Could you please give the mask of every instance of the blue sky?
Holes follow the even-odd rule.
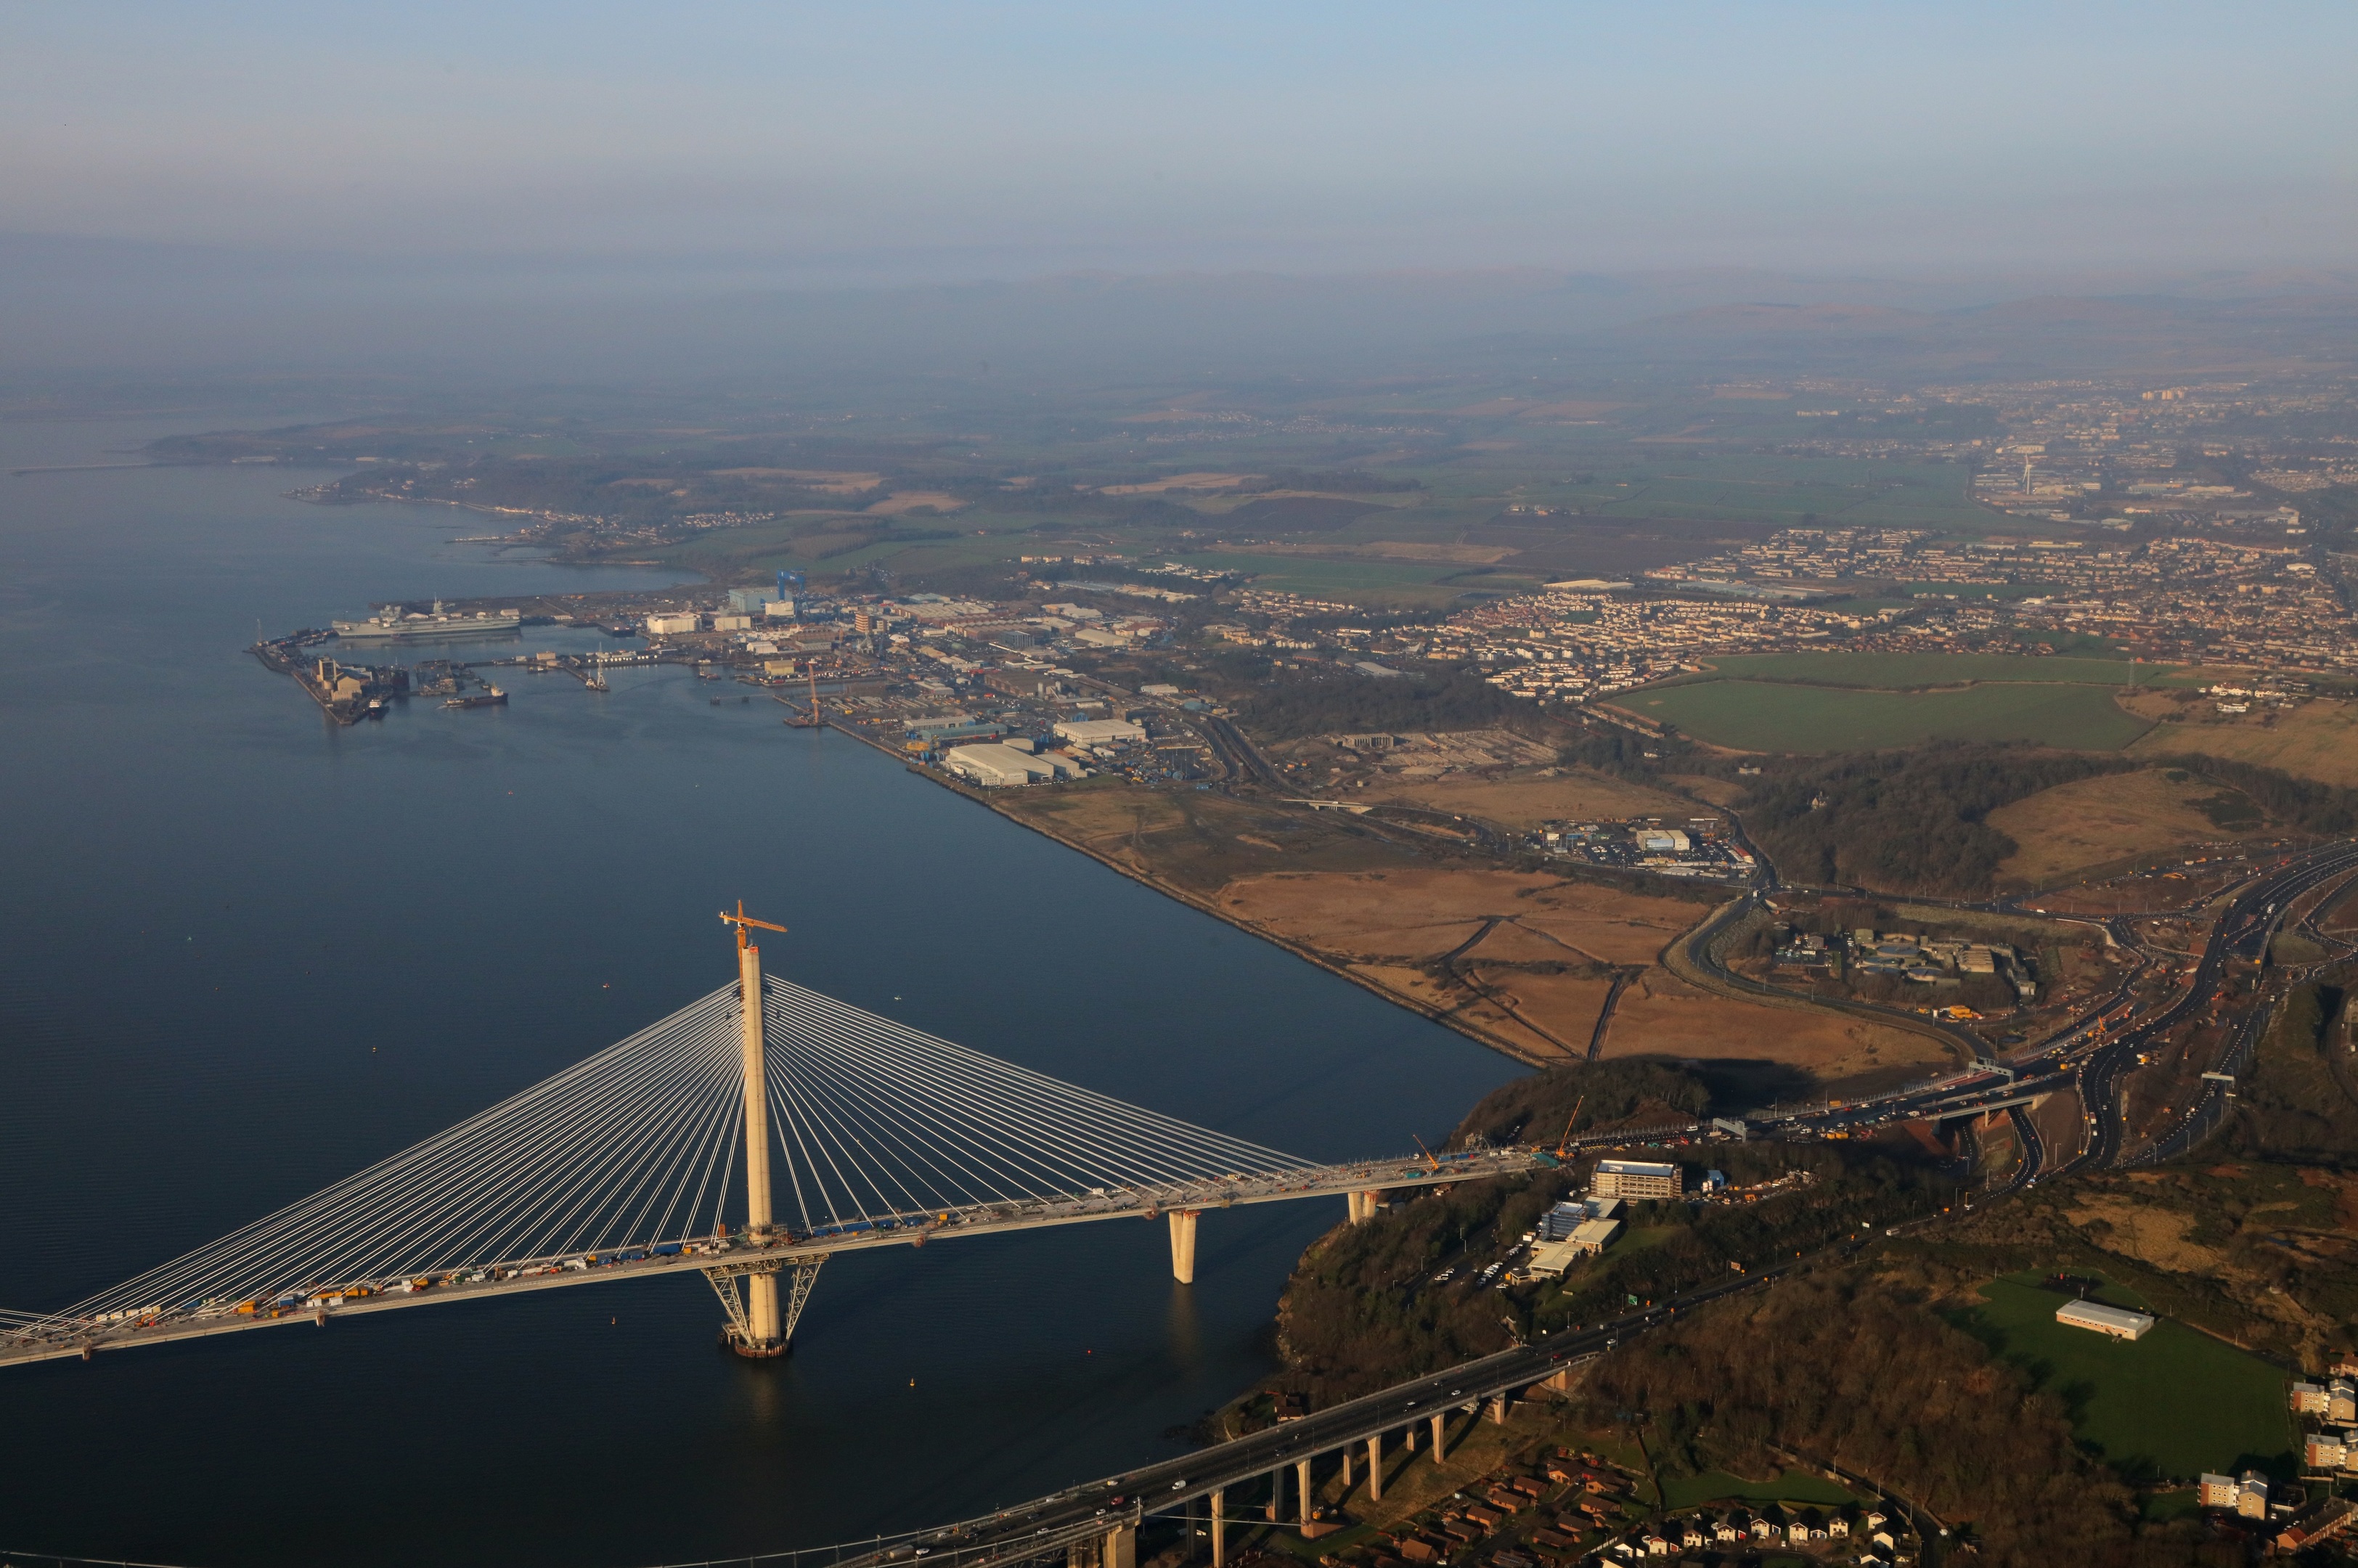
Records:
[[[427,257],[599,257],[631,262],[999,276],[1069,267],[1335,269],[1491,266],[2070,267],[2338,263],[2358,242],[2358,141],[2346,125],[2358,7],[2338,5],[1484,4],[882,5],[23,4],[0,15],[0,232],[262,249]]]

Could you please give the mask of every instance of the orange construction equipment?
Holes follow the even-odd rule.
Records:
[[[1556,1158],[1561,1159],[1567,1157],[1570,1138],[1581,1109],[1585,1105],[1585,1092],[1576,1101],[1574,1110],[1568,1119],[1565,1130],[1555,1151]]]
[[[748,946],[748,927],[755,927],[783,934],[786,933],[787,927],[745,915],[741,899],[738,903],[736,914],[721,912],[718,918],[735,926],[738,950],[742,953]]]

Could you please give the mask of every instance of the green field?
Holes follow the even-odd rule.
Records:
[[[1955,690],[1913,693],[1787,685],[1739,680],[1717,680],[1638,692],[1621,699],[1619,706],[1651,719],[1669,721],[1688,736],[1710,744],[1753,752],[1815,753],[1909,747],[1940,740],[2023,741],[2079,750],[2119,750],[2146,732],[2151,724],[2116,708],[2106,687],[2051,683],[1992,683]]]
[[[1900,689],[1993,681],[2121,687],[2135,670],[2139,686],[2155,684],[2173,667],[2157,665],[2136,665],[2125,660],[2004,654],[1873,653],[1800,653],[1714,656],[1706,660],[1722,677],[1807,683],[1866,688]]]
[[[1750,1503],[1788,1502],[1824,1507],[1866,1500],[1833,1481],[1805,1471],[1791,1470],[1768,1481],[1747,1481],[1724,1471],[1710,1470],[1693,1476],[1670,1478],[1662,1482],[1662,1508],[1680,1510],[1718,1501],[1741,1501]]]
[[[2066,1405],[2077,1438],[2117,1468],[2188,1479],[2205,1470],[2233,1474],[2248,1465],[2279,1469],[2290,1462],[2293,1436],[2286,1404],[2286,1376],[2277,1367],[2167,1319],[2138,1341],[2129,1342],[2057,1324],[2053,1313],[2067,1299],[2024,1275],[1994,1281],[1980,1291],[1985,1305],[1954,1320]],[[2111,1304],[2150,1310],[2133,1292],[2111,1286],[2097,1294]]]

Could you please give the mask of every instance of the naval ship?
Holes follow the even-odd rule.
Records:
[[[333,621],[332,628],[340,639],[357,642],[442,641],[459,638],[513,633],[520,629],[522,614],[512,611],[484,611],[466,613],[446,611],[444,602],[437,600],[429,612],[406,611],[399,605],[384,606],[376,615],[362,621]]]

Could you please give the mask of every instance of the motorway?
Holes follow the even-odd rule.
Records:
[[[1120,1475],[983,1518],[894,1539],[842,1562],[858,1568],[939,1562],[948,1568],[990,1568],[1048,1556],[1302,1460],[1330,1454],[1444,1412],[1469,1409],[1496,1393],[1530,1385],[1711,1299],[1758,1287],[1809,1260],[1799,1260],[1696,1292],[1586,1331],[1554,1336],[1170,1462]],[[2358,842],[2339,842],[2288,858],[2238,888],[2215,924],[2193,973],[2168,1004],[2110,1037],[2093,1029],[2093,1020],[2130,1000],[2130,982],[2090,1008],[2078,1025],[2040,1054],[2010,1068],[1985,1063],[1963,1073],[1855,1105],[1833,1106],[1790,1117],[1762,1130],[1806,1136],[1894,1119],[2008,1111],[2022,1141],[2024,1157],[2009,1185],[2026,1185],[2050,1166],[2046,1150],[2024,1107],[2037,1095],[2071,1087],[2095,1114],[2096,1137],[2071,1166],[2112,1164],[2123,1152],[2118,1095],[2141,1046],[2212,1000],[2234,960],[2257,961],[2291,903],[2336,879],[2358,873]],[[2264,1005],[2244,1019],[2223,1060],[2240,1065],[2266,1022]],[[1747,897],[1709,925],[1714,932],[1750,905]],[[2180,1130],[2195,1129],[2200,1106]],[[2127,932],[2106,921],[2116,941]]]
[[[2122,1156],[2125,1111],[2119,1103],[2121,1087],[2146,1043],[2212,1000],[2230,957],[2256,963],[2266,953],[2276,928],[2294,901],[2336,879],[2358,871],[2358,843],[2336,842],[2295,857],[2243,885],[2215,923],[2194,973],[2182,993],[2168,1007],[2102,1044],[2077,1061],[2074,1073],[2084,1105],[2095,1120],[2095,1133],[2086,1152],[2072,1164],[2105,1168]],[[2266,1024],[2270,1009],[2256,1005],[2243,1022],[2224,1061],[2244,1060]],[[2226,1091],[2227,1086],[2212,1081],[2186,1119],[2190,1123]]]
[[[1589,1330],[1553,1336],[1175,1460],[1117,1476],[976,1519],[899,1537],[838,1561],[856,1568],[940,1562],[946,1568],[987,1568],[1048,1557],[1206,1496],[1445,1412],[1473,1408],[1493,1394],[1530,1385],[1712,1299],[1760,1286],[1813,1260],[1796,1260],[1695,1292]],[[2069,1166],[2108,1166],[2122,1156],[2119,1090],[2142,1045],[2211,1001],[2233,960],[2256,961],[2293,902],[2339,878],[2358,873],[2358,842],[2339,842],[2289,857],[2238,888],[2215,924],[2192,975],[2168,1004],[2110,1037],[2093,1030],[2094,1020],[2131,1000],[2132,981],[2089,1007],[2078,1024],[2039,1054],[2009,1068],[1985,1061],[1962,1073],[1855,1104],[1825,1107],[1770,1123],[1764,1133],[1808,1136],[1898,1119],[2008,1111],[2022,1142],[2025,1156],[2008,1186],[2025,1185],[2050,1168],[2046,1150],[2024,1108],[2037,1095],[2075,1087],[2094,1114],[2097,1137]],[[2244,1019],[2223,1060],[2240,1065],[2265,1025],[2270,1011],[2263,1005]],[[1711,921],[1689,950],[1706,962],[1708,939],[1750,906],[1757,892]],[[1665,1138],[1704,1130],[1665,1128],[1652,1134]],[[2125,926],[2106,921],[2115,941],[2128,935]],[[2201,1107],[2179,1129],[2192,1133]]]
[[[2237,890],[2215,923],[2192,974],[2166,1005],[2109,1035],[2094,1029],[2095,1021],[2132,1000],[2134,976],[2115,991],[2088,1004],[2078,1022],[2039,1051],[2006,1067],[1992,1064],[1865,1100],[1788,1117],[1768,1126],[1788,1135],[1844,1130],[1898,1119],[1941,1119],[2007,1110],[2022,1142],[2025,1156],[2007,1184],[2023,1185],[2060,1170],[2110,1167],[2125,1153],[2121,1090],[2138,1056],[2156,1037],[2212,1003],[2233,960],[2256,963],[2292,903],[2339,878],[2358,874],[2358,841],[2339,841],[2293,856],[2262,871]],[[2069,1087],[2077,1090],[2095,1129],[2087,1149],[2054,1168],[2024,1108],[2033,1098]],[[2246,1015],[2221,1060],[2223,1072],[2246,1061],[2271,1011],[2263,1004]],[[2213,1080],[2185,1119],[2186,1127],[2218,1109],[2229,1087]],[[2130,938],[2117,919],[2101,922],[2115,942]]]
[[[1711,1301],[1763,1285],[1812,1260],[1797,1260],[1693,1292],[1585,1331],[1554,1335],[1174,1460],[1089,1483],[979,1519],[893,1538],[860,1555],[837,1558],[849,1568],[879,1568],[925,1560],[927,1568],[986,1568],[1054,1555],[1151,1515],[1172,1513],[1195,1499],[1234,1487],[1300,1461],[1323,1456],[1446,1413],[1473,1409],[1493,1395],[1528,1387],[1616,1345],[1626,1335],[1643,1331]]]

